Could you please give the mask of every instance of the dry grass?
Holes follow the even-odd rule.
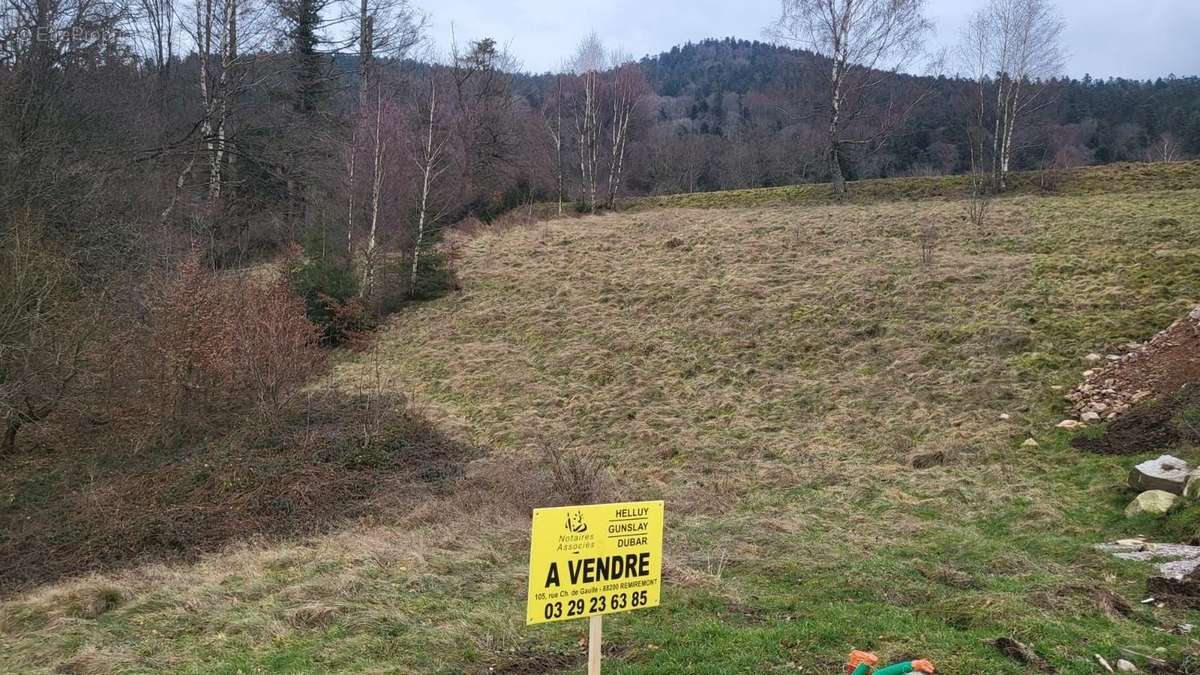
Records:
[[[1200,299],[1199,189],[1137,195],[1009,198],[993,204],[987,236],[969,226],[962,203],[946,201],[625,213],[482,232],[457,244],[464,290],[397,317],[380,338],[381,358],[353,357],[334,365],[334,380],[353,392],[374,382],[394,383],[460,444],[487,448],[446,491],[393,502],[342,532],[267,547],[251,542],[187,565],[158,565],[82,580],[88,598],[119,588],[121,601],[91,620],[68,611],[71,586],[42,588],[0,605],[0,649],[24,670],[50,669],[88,653],[117,654],[124,670],[344,672],[555,672],[578,663],[578,625],[526,630],[520,622],[529,507],[563,499],[543,452],[548,438],[562,455],[598,458],[614,478],[616,496],[668,500],[668,595],[664,608],[611,620],[616,672],[687,672],[707,662],[726,672],[833,671],[852,646],[933,658],[947,673],[1019,672],[983,642],[1008,633],[1036,646],[1063,672],[1091,672],[1091,651],[1113,653],[1119,645],[1180,659],[1194,648],[1163,630],[1195,616],[1139,606],[1130,620],[1093,601],[1109,592],[1137,600],[1141,571],[1089,552],[1087,543],[1124,532],[1119,509],[1122,460],[1077,455],[1052,428],[1062,395],[1087,352],[1147,335]],[[937,255],[923,265],[918,224],[938,229]],[[942,460],[914,470],[911,459],[941,452]],[[1039,438],[1042,449],[1019,448],[1027,434]]]
[[[849,182],[847,196],[835,198],[828,184],[816,183],[777,187],[669,195],[630,199],[624,206],[634,209],[683,208],[726,208],[771,206],[818,205],[836,203],[871,203],[901,201],[960,200],[971,194],[970,175],[930,176],[862,180]],[[1082,196],[1102,194],[1135,193],[1163,190],[1190,190],[1200,183],[1200,160],[1168,163],[1124,163],[1066,169],[1010,173],[1008,196]]]
[[[1029,397],[1033,385],[1021,383],[996,341],[1009,340],[1026,347],[1029,330],[1015,308],[996,307],[998,298],[1032,292],[1032,256],[998,250],[982,257],[974,250],[980,243],[961,227],[958,205],[839,207],[709,212],[673,211],[582,220],[579,225],[552,225],[547,237],[539,227],[480,237],[470,243],[468,291],[396,326],[390,334],[405,337],[383,345],[392,368],[426,362],[432,376],[420,379],[420,397],[457,402],[456,410],[488,423],[474,425],[475,441],[489,446],[518,449],[532,446],[541,433],[574,448],[603,453],[621,475],[635,476],[645,489],[668,492],[677,508],[709,508],[712,496],[734,498],[765,484],[792,485],[875,466],[904,466],[908,454],[932,449],[957,450],[992,432],[993,416],[1008,409],[993,393]],[[924,274],[913,222],[930,218],[945,232],[934,271]],[[996,214],[1009,237],[1028,237],[1037,227],[1017,207]],[[940,333],[968,329],[947,348]],[[968,409],[960,404],[963,396],[989,399]],[[447,325],[453,341],[434,339]],[[956,359],[950,368],[934,360],[942,356]],[[984,381],[992,392],[976,391]]]

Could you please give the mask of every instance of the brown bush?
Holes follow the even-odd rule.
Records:
[[[138,392],[143,398],[132,403],[145,405],[146,420],[154,426],[177,427],[189,418],[204,414],[219,392],[224,391],[229,383],[221,381],[227,373],[232,348],[226,316],[222,314],[223,293],[215,276],[204,267],[197,252],[193,252],[173,269],[153,274],[147,285],[143,324],[132,326],[124,344],[141,358],[141,367],[134,377],[141,385]]]
[[[291,397],[316,371],[325,358],[319,348],[320,329],[306,317],[304,300],[292,291],[281,275],[264,284],[245,284],[237,289],[237,298],[227,298],[236,305],[232,313],[232,320],[227,327],[232,345],[229,378],[237,381],[246,396],[262,407],[275,411],[290,401]]]
[[[113,404],[134,426],[155,434],[178,434],[200,426],[219,424],[227,413],[277,411],[324,363],[319,345],[320,331],[305,315],[305,305],[278,273],[263,281],[240,276],[221,276],[206,268],[195,251],[171,269],[152,275],[146,285],[141,319],[120,334],[110,347],[119,394]]]
[[[549,483],[555,494],[567,504],[581,504],[602,503],[611,500],[615,490],[612,477],[605,463],[596,457],[578,450],[568,450],[556,444],[543,441],[542,452],[549,471],[550,479]]]

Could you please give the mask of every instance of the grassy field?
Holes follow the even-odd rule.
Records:
[[[378,509],[330,534],[287,541],[249,539],[194,563],[147,565],[38,588],[0,603],[0,671],[249,673],[254,672],[544,673],[581,672],[583,622],[525,628],[522,614],[529,507],[566,499],[545,466],[547,453],[599,463],[595,495],[666,500],[668,523],[663,607],[608,618],[606,673],[837,673],[851,648],[870,648],[886,659],[928,657],[948,673],[1029,673],[985,643],[1009,635],[1035,647],[1062,673],[1096,673],[1095,652],[1115,661],[1121,648],[1159,656],[1200,673],[1196,641],[1169,631],[1180,622],[1200,623],[1200,614],[1141,605],[1148,568],[1098,555],[1090,545],[1116,537],[1186,529],[1191,510],[1164,524],[1123,519],[1125,472],[1139,457],[1100,457],[1075,452],[1053,425],[1062,417],[1062,391],[1078,380],[1084,354],[1147,337],[1200,302],[1200,192],[1192,165],[1179,165],[1180,178],[1107,194],[1020,195],[996,201],[986,232],[971,227],[959,202],[944,198],[801,206],[729,193],[656,200],[634,211],[479,234],[457,245],[463,291],[409,310],[389,323],[374,352],[342,358],[331,381],[360,397],[402,392],[456,442],[485,450],[451,486],[383,501]],[[923,263],[916,232],[929,223],[939,231],[931,262]]]
[[[1136,163],[1039,171],[1015,172],[1010,175],[1008,195],[1076,196],[1105,193],[1192,189],[1200,183],[1200,161],[1168,163]],[[626,205],[632,209],[678,208],[712,208],[813,205],[830,204],[835,201],[827,184],[810,183],[778,187],[681,194],[632,199]],[[961,175],[874,179],[851,182],[847,196],[836,200],[841,203],[872,203],[885,201],[957,200],[969,192],[969,178]]]

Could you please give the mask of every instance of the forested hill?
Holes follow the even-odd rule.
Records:
[[[689,43],[640,60],[640,66],[656,96],[651,107],[644,156],[640,156],[630,177],[648,191],[684,191],[786,184],[821,178],[824,168],[821,163],[826,60],[814,54],[760,42],[728,38]],[[1170,75],[1153,81],[1085,77],[1054,82],[1041,106],[1030,117],[1019,139],[1015,168],[1067,167],[1126,161],[1200,156],[1200,78]],[[848,169],[857,178],[964,171],[966,165],[964,130],[971,106],[967,81],[950,77],[902,76],[890,79],[879,104],[926,95],[890,140],[874,152],[860,152]]]

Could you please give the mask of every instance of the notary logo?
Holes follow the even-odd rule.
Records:
[[[577,511],[573,514],[568,513],[566,524],[566,529],[569,531],[577,534],[586,532],[588,528],[586,523],[584,522],[581,511]]]

